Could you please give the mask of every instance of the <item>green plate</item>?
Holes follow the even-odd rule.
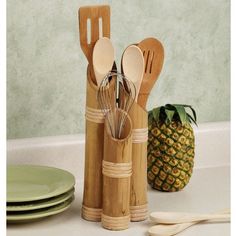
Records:
[[[70,199],[63,202],[55,206],[49,207],[47,208],[30,211],[22,212],[13,212],[7,213],[7,222],[10,223],[25,223],[33,221],[46,217],[54,215],[62,212],[69,208],[71,204],[74,199],[74,197],[71,197]]]
[[[73,175],[67,171],[56,168],[43,166],[39,166],[23,165],[13,166],[11,165],[7,167],[7,203],[14,203],[30,201],[40,200],[57,196],[66,192],[73,188],[75,184],[75,179]]]
[[[11,212],[12,211],[16,212],[17,211],[28,211],[33,210],[50,207],[56,205],[65,201],[69,199],[73,196],[74,192],[74,187],[73,189],[63,194],[59,195],[58,196],[42,200],[27,202],[21,202],[16,205],[16,203],[8,203],[7,206],[7,212]]]

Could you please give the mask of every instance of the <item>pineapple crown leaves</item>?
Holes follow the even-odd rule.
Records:
[[[182,123],[183,125],[187,123],[195,123],[193,124],[197,125],[197,119],[195,110],[193,109],[191,105],[175,104],[165,104],[167,105],[155,108],[148,113],[149,120],[153,118],[157,121],[160,122],[165,123],[169,123],[173,121],[178,121]],[[190,115],[187,111],[186,113],[186,108],[188,108],[192,111],[192,115]]]

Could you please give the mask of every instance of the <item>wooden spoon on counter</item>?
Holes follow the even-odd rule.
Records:
[[[138,104],[141,106],[145,109],[149,94],[154,85],[157,80],[162,68],[164,59],[164,49],[161,43],[161,42],[154,38],[146,38],[137,45],[141,50],[142,51],[145,63],[144,73],[139,93],[138,98]]]
[[[187,223],[199,221],[210,220],[225,219],[229,219],[230,215],[231,214],[198,214],[194,213],[178,212],[154,212],[150,214],[150,218],[153,222],[163,224],[174,224]]]
[[[200,214],[197,214],[198,220],[194,221],[192,221],[193,217],[197,215],[195,214],[191,214],[191,216],[189,220],[193,222],[180,223],[176,224],[167,224],[163,222],[170,222],[170,218],[172,223],[177,221],[179,222],[181,221],[175,218],[178,217],[178,216],[184,218],[184,221],[188,220],[186,219],[186,213],[175,213],[171,215],[166,215],[172,212],[165,212],[165,214],[159,214],[158,212],[158,216],[155,214],[151,214],[151,219],[156,223],[161,221],[164,224],[159,224],[151,227],[148,231],[149,235],[152,236],[171,236],[183,231],[184,230],[195,224],[203,222],[210,223],[208,222],[229,221],[230,219],[230,209],[227,209],[222,211],[215,214],[207,215],[211,217],[206,217],[206,215],[202,215],[201,219],[199,218]]]
[[[193,225],[197,224],[201,222],[213,223],[214,222],[223,222],[227,221],[228,222],[230,218],[229,216],[224,217],[226,218],[208,220],[206,221],[198,221],[186,223],[174,224],[169,225],[167,224],[159,224],[151,227],[148,231],[149,235],[152,236],[171,236],[181,232]]]

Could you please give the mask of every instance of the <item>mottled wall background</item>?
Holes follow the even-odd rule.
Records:
[[[122,51],[130,44],[141,41],[143,38],[151,36],[156,37],[163,43],[165,50],[165,60],[163,69],[158,82],[155,86],[148,102],[148,108],[167,103],[177,103],[192,104],[197,112],[199,122],[230,120],[230,0],[151,0],[147,1],[139,0],[99,1],[89,0],[17,0],[7,0],[7,124],[8,138],[17,138],[69,134],[85,132],[84,125],[85,92],[86,76],[86,59],[80,48],[78,28],[77,11],[80,6],[101,3],[108,3],[111,7],[111,24],[112,38],[116,51],[116,59],[119,66]]]

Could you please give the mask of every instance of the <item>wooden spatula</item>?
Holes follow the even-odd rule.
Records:
[[[88,6],[80,7],[78,12],[79,16],[79,22],[80,40],[80,44],[83,51],[90,65],[92,77],[93,82],[96,84],[96,81],[92,65],[92,55],[94,46],[99,37],[105,37],[110,38],[110,7],[107,5],[101,5],[97,6]],[[90,21],[90,36],[89,38],[88,31],[88,23]]]
[[[162,68],[164,59],[164,49],[161,43],[161,42],[154,38],[146,38],[137,45],[141,50],[142,50],[145,64],[143,79],[141,85],[138,97],[138,104],[144,108],[145,109],[149,94],[154,85],[156,81],[157,80]]]

